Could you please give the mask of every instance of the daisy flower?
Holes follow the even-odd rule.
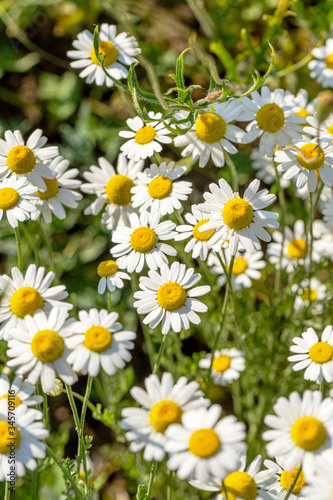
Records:
[[[97,268],[97,272],[101,279],[99,280],[98,289],[98,294],[103,294],[107,288],[111,293],[117,288],[123,288],[124,286],[123,279],[130,280],[130,276],[126,273],[118,270],[118,266],[116,262],[112,260],[107,260],[100,263]]]
[[[114,230],[119,225],[129,226],[129,216],[134,210],[131,202],[132,198],[131,190],[135,185],[138,173],[143,169],[144,161],[135,162],[133,159],[128,162],[124,155],[118,154],[117,172],[114,168],[106,159],[102,157],[98,159],[99,167],[94,165],[90,167],[90,171],[84,172],[83,177],[89,182],[82,185],[80,189],[85,193],[94,194],[97,196],[96,200],[84,210],[84,214],[90,214],[97,215],[106,203],[106,208],[101,220],[109,230]]]
[[[68,169],[69,161],[60,156],[56,156],[48,165],[54,175],[54,179],[44,179],[46,187],[46,191],[37,191],[38,198],[34,203],[37,211],[32,214],[32,220],[37,220],[41,213],[46,223],[51,223],[53,213],[59,219],[65,219],[66,215],[64,206],[75,209],[78,205],[77,201],[82,199],[82,195],[72,190],[80,187],[81,181],[75,178],[80,173],[78,169]]]
[[[62,392],[63,388],[63,384],[61,380],[57,378],[56,377],[55,382],[51,390],[46,393],[48,396],[55,397],[59,396]]]
[[[200,281],[201,277],[199,273],[194,274],[194,268],[186,269],[185,265],[175,261],[170,268],[165,264],[162,265],[160,270],[161,274],[151,270],[148,273],[149,277],[140,277],[139,286],[142,290],[134,293],[134,298],[140,299],[133,303],[137,310],[138,314],[147,314],[143,321],[144,324],[149,324],[149,328],[155,328],[158,324],[162,322],[162,334],[167,334],[171,329],[175,332],[180,332],[182,328],[187,331],[190,327],[190,323],[197,324],[201,322],[197,312],[203,313],[207,311],[208,307],[196,298],[206,294],[211,290],[210,286],[202,286],[191,288]]]
[[[35,194],[36,190],[35,186],[28,184],[25,177],[21,178],[14,176],[5,179],[0,184],[0,221],[5,214],[10,225],[15,229],[18,225],[19,221],[23,221],[32,218],[32,214],[36,209],[31,201],[37,198]]]
[[[323,454],[323,458],[317,461],[316,475],[311,477],[311,481],[309,481],[310,484],[305,487],[303,492],[304,496],[304,500],[332,500],[333,482],[332,470],[333,464],[333,458],[331,450]]]
[[[133,387],[130,392],[134,400],[140,404],[142,408],[123,408],[122,413],[123,419],[120,424],[121,428],[127,431],[125,436],[127,440],[131,442],[130,449],[135,453],[144,449],[143,456],[144,460],[149,461],[154,460],[161,461],[165,456],[164,446],[166,441],[165,433],[170,424],[180,423],[183,412],[209,406],[210,401],[203,398],[203,393],[199,388],[199,383],[194,381],[188,382],[187,377],[180,377],[175,385],[171,373],[166,372],[162,374],[161,382],[154,373],[145,379],[145,390],[139,387]]]
[[[21,132],[17,130],[13,132],[9,131],[4,132],[5,140],[0,139],[0,179],[8,176],[12,174],[25,177],[32,185],[43,191],[47,189],[44,179],[52,179],[54,176],[46,162],[58,155],[58,147],[54,146],[43,148],[47,141],[46,137],[42,135],[42,130],[38,129],[31,134],[25,145]]]
[[[114,78],[118,80],[128,77],[128,70],[125,66],[130,66],[133,62],[137,62],[133,56],[140,55],[141,51],[135,38],[124,32],[117,34],[117,26],[104,23],[100,26],[99,35],[99,54],[102,60],[105,55],[104,66],[108,73]],[[70,63],[71,67],[76,69],[83,68],[79,75],[82,78],[86,78],[86,82],[90,84],[94,82],[99,86],[106,84],[109,88],[113,86],[113,81],[106,76],[95,53],[94,46],[94,38],[92,33],[87,30],[78,34],[77,39],[73,42],[73,46],[76,50],[67,51],[67,56],[75,61]]]
[[[194,161],[199,160],[199,167],[205,167],[211,157],[213,162],[216,167],[222,167],[225,163],[224,150],[231,154],[238,153],[232,142],[240,143],[245,132],[238,127],[230,123],[237,118],[242,111],[242,104],[237,100],[232,100],[216,104],[211,108],[200,113],[192,129],[184,135],[179,135],[175,137],[174,142],[175,146],[180,147],[186,146],[182,153],[183,158],[190,155]]]
[[[311,305],[311,310],[312,314],[321,314],[323,310],[323,304],[317,301],[322,301],[326,298],[327,292],[326,284],[321,283],[317,278],[311,278],[310,285],[308,280],[304,280],[299,284],[294,284],[291,288],[291,294],[297,294],[294,304],[294,310],[300,310]]]
[[[193,259],[199,258],[204,261],[207,257],[210,250],[209,241],[215,232],[215,230],[200,232],[199,229],[202,225],[209,221],[202,212],[198,208],[196,204],[191,206],[192,213],[185,214],[185,218],[188,224],[184,225],[180,225],[176,227],[178,234],[174,237],[175,241],[180,241],[191,238],[184,248],[185,252],[192,252]]]
[[[304,132],[315,137],[320,137],[324,136],[328,134],[333,135],[333,113],[330,113],[328,117],[324,121],[320,122],[318,118],[316,113],[314,113],[314,116],[309,116],[306,118],[307,122],[310,126],[304,127]]]
[[[13,328],[8,345],[7,356],[11,358],[6,364],[10,367],[18,367],[15,374],[22,375],[29,373],[27,380],[35,385],[40,378],[43,391],[47,393],[53,389],[56,378],[56,374],[67,384],[71,385],[76,382],[78,378],[69,365],[66,359],[69,353],[67,339],[69,326],[74,320],[73,318],[67,319],[68,313],[66,309],[61,309],[53,307],[48,317],[42,310],[37,311],[33,317],[29,315],[25,316],[25,326]]]
[[[273,158],[262,154],[258,148],[254,148],[251,152],[250,157],[252,161],[252,167],[256,172],[256,177],[261,180],[266,184],[270,185],[276,182],[277,176]],[[290,185],[290,181],[281,178],[279,181],[282,188],[285,189]]]
[[[333,382],[333,328],[329,325],[324,330],[320,340],[313,328],[309,328],[302,334],[302,338],[298,337],[293,338],[294,345],[290,347],[290,351],[298,354],[288,357],[288,361],[296,363],[293,367],[294,372],[305,369],[304,379],[316,382],[317,384],[321,384],[324,378],[329,383]]]
[[[245,370],[245,361],[244,352],[234,348],[227,349],[215,350],[213,358],[213,363],[212,360],[212,356],[209,352],[203,359],[199,360],[199,367],[203,369],[209,369],[212,364],[211,376],[215,385],[226,386],[239,378],[241,372]]]
[[[261,483],[261,487],[271,493],[275,499],[282,500],[285,498],[286,494],[293,482],[300,466],[296,466],[293,470],[285,470],[276,463],[270,460],[265,460],[264,465],[268,468],[265,470],[260,472],[258,476]],[[289,500],[304,500],[304,488],[307,484],[303,470],[302,469],[289,497]]]
[[[281,146],[289,144],[296,139],[301,139],[301,134],[304,128],[299,124],[304,123],[304,118],[300,117],[295,114],[295,98],[292,94],[281,89],[277,89],[271,93],[267,86],[262,86],[261,93],[254,91],[251,95],[252,99],[244,96],[241,100],[243,107],[243,111],[238,118],[239,121],[250,121],[246,128],[246,133],[243,138],[242,143],[249,143],[260,137],[259,148],[261,153],[271,157],[277,142]]]
[[[131,331],[122,331],[122,324],[117,322],[119,316],[116,312],[109,313],[105,310],[98,311],[94,308],[87,311],[79,311],[79,320],[71,325],[70,330],[72,335],[68,339],[68,345],[72,350],[66,361],[72,365],[74,370],[83,374],[87,374],[93,377],[97,376],[101,368],[109,375],[112,375],[121,369],[125,367],[126,363],[130,361],[132,357],[129,351],[135,347],[133,341],[136,337],[136,333]]]
[[[42,419],[42,412],[30,409],[23,404],[18,406],[15,410],[15,422],[9,421],[7,405],[0,404],[0,481],[15,481],[15,478],[24,476],[26,469],[33,471],[37,468],[37,459],[41,459],[45,458],[46,452],[46,444],[41,441],[49,436],[49,432],[40,420]]]
[[[199,228],[199,231],[216,230],[215,234],[210,239],[210,245],[220,247],[225,240],[229,240],[230,251],[231,255],[236,255],[239,243],[251,254],[260,249],[260,243],[258,237],[265,241],[270,241],[272,236],[263,228],[277,228],[280,224],[275,220],[279,215],[276,213],[262,210],[275,201],[276,197],[274,194],[269,194],[267,188],[258,192],[260,182],[256,179],[250,183],[244,194],[244,198],[240,198],[238,193],[234,193],[229,185],[224,179],[219,179],[219,185],[213,184],[209,186],[211,192],[204,193],[205,203],[197,205],[202,212],[207,213],[210,220]]]
[[[158,166],[152,163],[149,168],[138,174],[139,183],[130,190],[133,194],[132,203],[134,208],[139,208],[140,212],[147,210],[153,213],[159,213],[161,217],[167,214],[171,214],[174,210],[182,207],[181,201],[187,200],[188,196],[192,191],[191,183],[186,181],[177,181],[186,171],[186,167],[174,164],[176,163],[172,161],[167,164],[163,162]]]
[[[229,415],[220,420],[222,409],[220,405],[213,405],[209,408],[200,408],[185,412],[181,417],[181,424],[173,424],[168,427],[165,434],[167,439],[165,449],[170,456],[167,462],[168,470],[177,470],[177,475],[180,479],[197,480],[204,483],[210,475],[224,478],[232,470],[237,469],[240,452],[246,450],[243,441],[245,437],[245,424],[237,421],[236,417]]]
[[[144,123],[142,119],[138,116],[126,120],[126,123],[131,130],[132,131],[120,131],[119,136],[129,140],[122,145],[120,149],[127,158],[137,161],[151,157],[156,152],[158,153],[162,151],[162,144],[170,144],[173,140],[168,136],[171,132],[163,125],[162,118],[162,113],[155,113],[151,111],[147,113],[151,120],[148,125]]]
[[[47,313],[54,307],[60,307],[67,311],[73,308],[72,304],[62,302],[68,295],[65,285],[61,285],[50,287],[55,275],[51,270],[45,275],[45,267],[39,267],[38,270],[35,264],[30,264],[24,277],[17,267],[11,269],[12,279],[6,275],[0,276],[0,291],[1,295],[0,314],[0,323],[2,323],[2,327],[0,331],[1,338],[8,340],[13,328],[24,328],[25,323],[24,318],[28,315],[33,316],[39,308]]]
[[[250,288],[252,285],[252,280],[258,280],[262,277],[262,273],[259,270],[266,267],[266,262],[262,260],[264,253],[261,251],[251,254],[245,251],[237,251],[232,268],[232,274],[231,279],[234,290],[239,290],[242,288]],[[222,287],[227,281],[224,271],[219,259],[215,253],[211,253],[210,257],[208,261],[208,265],[211,266],[211,272],[220,276],[217,279],[217,284]],[[229,247],[228,247],[219,252],[219,253],[225,265],[229,268],[232,258]]]
[[[323,46],[312,49],[312,55],[316,58],[308,63],[308,67],[310,71],[310,76],[316,80],[320,84],[325,88],[333,88],[333,38],[329,38]]]
[[[308,93],[305,89],[300,89],[294,98],[295,100],[295,108],[294,110],[295,114],[304,119],[304,123],[306,123],[306,118],[313,115],[315,111],[315,108],[316,100],[309,102],[309,98]]]
[[[314,470],[316,461],[326,449],[332,448],[333,425],[333,401],[330,397],[323,400],[321,392],[306,390],[302,398],[298,392],[291,393],[288,399],[284,397],[278,398],[277,403],[272,407],[277,415],[267,415],[264,420],[265,424],[273,430],[263,432],[263,439],[270,442],[266,445],[266,451],[270,457],[275,457],[284,469],[291,470],[298,466],[302,466],[305,476],[311,476]]]
[[[112,242],[117,244],[111,250],[112,257],[117,258],[116,264],[121,268],[125,269],[130,273],[136,272],[140,274],[145,264],[154,271],[164,263],[169,264],[166,255],[177,256],[177,250],[162,241],[173,239],[175,233],[174,229],[176,225],[170,221],[166,221],[160,222],[160,213],[151,214],[145,211],[138,216],[137,214],[130,214],[130,227],[120,227],[112,234]]]
[[[43,402],[43,397],[39,395],[34,395],[35,385],[28,381],[23,379],[23,376],[16,376],[11,384],[6,374],[2,374],[0,378],[0,401],[3,399],[9,400],[15,404],[15,408],[22,404],[26,406],[35,406]]]
[[[302,188],[307,184],[309,191],[312,192],[316,191],[318,179],[320,179],[327,187],[333,187],[333,148],[331,135],[326,135],[320,138],[320,145],[318,145],[318,138],[308,142],[301,141],[294,143],[305,155],[312,163],[307,163],[298,152],[292,150],[276,151],[274,158],[278,164],[277,169],[281,172],[285,172],[283,178],[288,180],[297,177],[296,184],[296,188]]]

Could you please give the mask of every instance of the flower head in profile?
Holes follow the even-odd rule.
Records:
[[[325,45],[312,49],[312,54],[315,58],[308,63],[308,67],[310,71],[310,76],[313,78],[325,88],[333,88],[333,37],[326,40]]]
[[[283,500],[292,484],[299,469],[299,465],[291,470],[283,469],[279,464],[269,460],[265,460],[264,465],[268,468],[265,470],[260,472],[258,476],[261,483],[261,487],[269,493],[272,494],[274,499],[279,500]],[[299,475],[289,497],[289,500],[304,500],[304,493],[307,483],[303,469]]]
[[[16,176],[12,176],[4,179],[0,183],[0,222],[5,214],[9,223],[14,228],[18,227],[19,221],[29,220],[36,209],[32,201],[37,198],[35,194],[36,188],[27,182],[25,178],[17,178]]]
[[[311,307],[311,313],[314,315],[322,313],[323,309],[323,302],[327,295],[327,286],[315,278],[311,278],[310,283],[308,279],[302,280],[300,284],[296,282],[291,288],[291,293],[296,295],[294,303],[294,310],[300,310],[306,307]]]
[[[97,268],[97,272],[100,277],[98,288],[98,293],[103,294],[107,288],[111,293],[117,288],[122,289],[124,286],[123,280],[130,280],[130,276],[126,273],[122,271],[118,270],[118,264],[113,260],[107,260],[99,263]]]
[[[210,353],[200,360],[199,361],[199,367],[203,369],[209,369],[212,365],[211,376],[215,385],[226,386],[239,378],[241,372],[245,370],[245,358],[243,352],[233,347],[214,351],[213,361]]]

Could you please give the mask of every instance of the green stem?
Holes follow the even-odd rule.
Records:
[[[10,493],[9,484],[6,480],[5,485],[5,491],[4,500],[9,500],[10,498]]]
[[[281,276],[282,271],[281,266],[283,254],[285,237],[285,223],[286,205],[286,201],[284,191],[281,186],[279,173],[276,168],[276,180],[278,187],[278,195],[281,208],[280,223],[280,229],[282,233],[282,237],[281,248],[279,259],[279,263],[277,267],[277,271],[275,277],[274,288],[274,292],[278,297],[280,288]]]
[[[290,486],[283,500],[288,500],[295,486],[300,475],[302,471],[302,467],[300,465],[299,467],[293,481]]]
[[[162,336],[162,342],[159,349],[158,356],[153,369],[153,374],[156,374],[159,368],[161,360],[165,347],[167,339],[168,334],[166,334]]]
[[[169,477],[167,493],[167,500],[172,500],[172,493],[173,479],[174,475],[173,471],[169,471]]]
[[[228,500],[228,494],[224,483],[223,481],[222,486],[223,492],[225,500]]]
[[[47,430],[49,427],[48,408],[47,394],[43,391],[42,390],[43,396],[43,420],[44,426]]]
[[[154,480],[156,470],[157,466],[157,463],[154,459],[152,462],[149,479],[148,486],[147,496],[147,500],[151,500],[151,497]]]
[[[320,385],[320,389],[319,389],[322,394],[324,394],[324,386],[325,382],[324,379],[323,379]]]
[[[111,292],[108,289],[107,292],[107,307],[109,312],[113,311],[112,310]]]
[[[77,409],[71,387],[67,384],[66,385],[66,389],[73,416],[75,424],[75,426],[78,438],[78,442],[77,465],[77,473],[79,474],[80,470],[80,466],[82,453],[84,453],[84,445],[82,431],[80,423],[80,421]]]
[[[60,279],[54,262],[53,255],[53,250],[50,238],[46,233],[43,226],[43,222],[40,220],[39,228],[43,239],[46,245],[49,255],[51,267],[55,275],[55,284],[59,285],[60,283]]]
[[[46,448],[48,454],[56,463],[68,480],[78,496],[82,499],[85,500],[85,496],[79,489],[73,478],[70,473],[66,470],[48,445]]]
[[[160,154],[159,153],[155,151],[153,155],[153,159],[155,160],[157,165],[160,165],[162,163],[162,159]]]
[[[313,220],[314,216],[313,203],[313,195],[310,191],[309,196],[309,211],[308,232],[308,236],[307,240],[308,240],[309,262],[308,275],[309,289],[309,293],[310,295],[311,283],[312,269],[313,249]],[[309,303],[309,307],[310,305],[310,297],[308,301]]]
[[[83,402],[81,413],[80,426],[82,438],[83,439],[84,426],[86,413],[87,408],[92,386],[93,380],[93,379],[89,374],[87,381],[86,389],[84,397]],[[84,478],[87,490],[88,490],[89,486],[89,481],[87,465],[86,458],[85,447],[83,447],[82,451],[81,449],[82,454],[82,458],[84,474]]]
[[[17,249],[18,267],[22,272],[23,265],[22,252],[19,229],[17,226],[14,230],[16,241]]]
[[[233,191],[238,192],[239,188],[238,180],[238,176],[236,167],[228,152],[227,153],[224,149],[224,152],[226,163],[228,166],[230,170],[232,177],[232,181]]]
[[[31,495],[31,500],[38,500],[38,486],[39,480],[38,482],[39,476],[37,470],[35,470],[32,472],[32,476]]]

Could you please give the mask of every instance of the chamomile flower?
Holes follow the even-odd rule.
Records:
[[[0,400],[5,399],[11,401],[11,404],[15,403],[15,408],[22,404],[26,406],[35,406],[43,401],[43,397],[39,395],[34,395],[35,389],[35,385],[28,381],[23,379],[23,376],[16,376],[11,384],[6,374],[2,374],[0,378]]]
[[[12,174],[25,177],[30,183],[42,191],[47,189],[44,179],[53,179],[54,176],[49,166],[45,163],[58,155],[58,147],[54,146],[43,148],[47,141],[47,137],[42,136],[42,130],[36,129],[28,139],[25,146],[25,142],[20,131],[17,130],[13,132],[9,131],[5,131],[5,140],[0,139],[0,180]]]
[[[149,324],[149,328],[154,328],[160,323],[162,323],[162,334],[167,334],[171,329],[175,332],[180,332],[182,328],[187,331],[190,327],[190,323],[197,324],[201,322],[197,312],[203,313],[207,311],[208,307],[196,298],[210,292],[211,287],[206,285],[193,288],[200,280],[202,276],[198,273],[194,274],[194,268],[186,269],[185,265],[175,261],[170,268],[165,264],[161,265],[160,274],[155,271],[150,270],[148,273],[149,277],[140,277],[139,287],[142,290],[134,293],[134,298],[140,299],[133,303],[137,310],[138,314],[144,314],[148,315],[143,319],[144,324]]]
[[[192,213],[185,214],[185,218],[188,224],[180,225],[176,227],[178,234],[174,237],[175,241],[180,241],[191,238],[184,248],[185,252],[192,252],[192,257],[195,259],[199,257],[203,261],[207,259],[208,254],[210,250],[209,241],[215,231],[215,230],[200,232],[199,227],[209,221],[196,205],[192,205]]]
[[[277,176],[273,158],[262,154],[258,148],[254,148],[251,152],[252,168],[256,170],[256,177],[261,180],[266,184],[270,185],[276,182]],[[280,184],[283,189],[287,188],[291,182],[281,178],[280,180]]]
[[[147,210],[153,213],[158,213],[162,216],[173,213],[174,210],[182,207],[181,201],[187,200],[188,196],[192,191],[191,182],[177,180],[186,172],[186,168],[176,164],[172,161],[167,164],[163,162],[158,166],[152,163],[149,168],[138,174],[139,183],[130,190],[133,194],[132,203],[134,208],[139,208],[140,212]]]
[[[325,453],[324,452],[322,459],[318,460],[317,463],[316,474],[311,477],[311,481],[308,482],[311,483],[307,485],[302,492],[304,495],[304,500],[332,500],[333,482],[332,470],[333,464],[333,458],[331,450]]]
[[[264,420],[265,424],[273,430],[263,432],[263,439],[267,441],[266,450],[270,457],[276,457],[283,469],[291,470],[298,466],[302,466],[305,476],[312,476],[316,461],[326,449],[332,448],[333,426],[333,401],[330,397],[323,400],[321,392],[305,390],[302,398],[298,392],[291,393],[288,399],[284,397],[279,398],[273,408],[277,415],[267,415]]]
[[[161,382],[154,373],[145,379],[145,390],[138,387],[133,387],[130,392],[134,400],[138,402],[142,407],[140,408],[124,408],[121,413],[124,418],[121,422],[121,428],[127,431],[125,438],[131,442],[130,447],[131,451],[136,452],[143,450],[143,459],[149,461],[154,460],[161,461],[165,456],[164,446],[166,441],[165,433],[169,425],[180,422],[183,412],[209,406],[210,401],[203,398],[203,393],[199,388],[199,383],[194,381],[188,382],[187,377],[180,377],[175,385],[171,373],[166,372],[162,374]]]
[[[222,243],[228,240],[230,248],[231,255],[236,255],[239,243],[251,254],[260,249],[260,243],[258,237],[265,241],[270,241],[272,236],[263,228],[276,228],[280,224],[275,220],[279,215],[276,213],[262,210],[275,201],[276,197],[274,194],[269,194],[267,188],[258,192],[260,182],[256,179],[252,181],[244,193],[244,197],[240,198],[238,193],[234,193],[229,185],[224,179],[219,179],[219,185],[213,184],[209,186],[211,192],[204,193],[205,203],[198,205],[198,208],[203,212],[208,214],[209,221],[200,227],[198,231],[216,230],[214,234],[209,241],[210,244],[215,250],[214,245],[219,249]]]
[[[105,55],[104,66],[108,73],[114,78],[118,80],[128,77],[128,71],[127,67],[137,60],[133,57],[141,53],[141,51],[135,38],[124,32],[117,34],[117,26],[104,23],[100,26],[99,35],[99,54],[102,59]],[[113,86],[113,81],[106,76],[96,55],[94,48],[94,38],[92,33],[87,30],[78,34],[77,39],[73,43],[75,50],[67,51],[67,56],[75,61],[71,62],[70,66],[76,69],[83,68],[79,75],[82,78],[86,78],[86,82],[89,84],[94,82],[99,86],[106,84],[109,88]]]
[[[32,218],[32,214],[36,209],[31,201],[37,198],[35,194],[36,188],[30,184],[27,183],[26,178],[19,178],[15,176],[3,179],[0,183],[0,222],[5,214],[9,223],[15,229],[18,225],[19,221],[23,221]]]
[[[293,371],[299,371],[305,369],[304,375],[304,379],[313,381],[319,384],[321,384],[324,378],[329,383],[333,382],[333,328],[329,325],[324,330],[321,336],[321,340],[319,340],[318,336],[313,328],[309,328],[302,334],[302,338],[298,337],[293,338],[294,345],[290,346],[290,350],[298,354],[288,357],[288,361],[296,363],[293,367]]]
[[[42,412],[28,408],[23,404],[19,405],[15,410],[15,423],[11,424],[8,420],[8,414],[7,405],[0,405],[0,481],[15,481],[15,477],[21,477],[25,475],[26,469],[33,471],[37,468],[37,459],[41,459],[45,458],[46,452],[46,444],[41,441],[49,436],[49,431],[46,429],[41,421],[42,417]]]
[[[170,144],[173,140],[168,136],[171,132],[163,125],[162,118],[162,113],[155,113],[151,111],[147,114],[151,120],[148,124],[145,124],[139,116],[127,119],[126,122],[131,131],[123,131],[119,132],[119,137],[130,139],[122,145],[120,149],[127,158],[137,161],[151,157],[156,152],[158,153],[162,151],[162,144]]]
[[[312,49],[312,54],[315,58],[308,63],[308,67],[310,71],[310,76],[313,78],[325,88],[333,88],[333,38],[329,38],[323,46]]]
[[[231,142],[240,143],[245,132],[235,125],[231,124],[239,115],[242,111],[242,107],[239,101],[234,100],[216,104],[212,107],[202,112],[198,117],[192,129],[184,135],[179,135],[175,137],[174,142],[175,146],[180,147],[186,146],[182,153],[183,158],[190,155],[194,161],[199,160],[199,167],[205,167],[211,157],[213,162],[216,167],[222,167],[225,163],[224,150],[231,154],[237,153],[237,149]]]
[[[209,408],[200,408],[185,412],[181,417],[181,424],[171,424],[166,431],[167,442],[164,446],[170,457],[167,462],[168,470],[176,470],[179,479],[197,480],[204,483],[210,476],[225,477],[230,471],[238,468],[239,453],[245,449],[243,441],[245,437],[245,425],[230,414],[220,420],[222,409],[220,405],[213,405]]]
[[[267,469],[259,473],[259,479],[261,482],[261,487],[271,493],[276,500],[283,500],[285,497],[287,492],[291,486],[299,469],[299,465],[291,470],[286,470],[279,466],[279,464],[269,460],[265,460],[264,463]],[[304,500],[304,489],[307,484],[303,470],[302,469],[289,497],[289,500]]]
[[[213,362],[211,362],[213,356],[209,353],[199,361],[199,367],[203,369],[209,369],[212,364],[211,376],[215,385],[226,386],[239,378],[241,372],[245,370],[245,361],[244,352],[234,348],[227,349],[215,350],[213,358]]]
[[[326,135],[320,138],[320,146],[317,139],[307,142],[301,141],[294,143],[304,154],[311,163],[307,163],[300,154],[293,150],[276,151],[274,159],[278,163],[277,167],[278,171],[285,172],[283,178],[288,180],[297,177],[296,184],[296,188],[302,188],[307,184],[309,191],[314,192],[317,187],[318,177],[328,187],[333,187],[333,154],[332,135]]]
[[[261,88],[261,94],[257,91],[252,92],[251,97],[244,97],[240,100],[243,106],[243,111],[238,118],[239,121],[250,121],[246,128],[246,133],[241,141],[244,143],[249,143],[260,137],[259,148],[260,152],[271,157],[277,142],[281,146],[289,144],[296,139],[301,139],[301,135],[303,128],[300,124],[305,122],[303,118],[295,114],[295,98],[292,94],[281,89],[277,89],[271,93],[266,85]]]
[[[47,393],[54,387],[57,373],[61,380],[70,385],[76,382],[78,378],[69,365],[66,359],[69,353],[67,342],[68,328],[74,320],[73,318],[67,319],[68,313],[66,309],[61,309],[53,307],[48,317],[43,310],[38,310],[33,317],[28,314],[25,318],[25,324],[12,330],[10,339],[8,342],[7,356],[11,358],[6,364],[10,367],[18,367],[15,374],[22,375],[29,373],[27,380],[35,385],[40,378],[43,391]]]
[[[309,98],[308,93],[305,89],[300,89],[294,98],[295,99],[295,103],[296,105],[294,111],[298,116],[304,119],[304,123],[306,123],[306,118],[313,115],[315,111],[315,108],[316,100],[309,102]]]
[[[68,340],[68,345],[72,350],[67,359],[67,362],[73,365],[74,370],[83,374],[88,374],[93,377],[97,376],[101,368],[109,375],[112,375],[121,369],[125,367],[126,363],[130,361],[132,357],[129,351],[134,348],[135,332],[122,330],[122,324],[117,322],[119,315],[115,312],[109,313],[105,310],[98,311],[94,308],[87,311],[79,311],[79,320],[71,325],[70,329],[72,334]]]
[[[130,273],[136,272],[141,273],[145,263],[149,268],[154,271],[164,263],[168,263],[167,255],[176,256],[177,252],[175,248],[163,242],[164,241],[173,239],[175,233],[174,229],[176,225],[171,221],[166,221],[160,222],[160,213],[151,214],[145,211],[138,216],[137,214],[130,214],[130,227],[120,227],[112,234],[112,242],[117,244],[111,250],[112,256],[117,259],[116,263],[121,269],[125,269]]]
[[[118,264],[113,260],[108,260],[100,262],[97,268],[97,272],[101,279],[99,280],[98,289],[98,294],[103,294],[107,288],[112,293],[116,288],[120,289],[124,287],[123,279],[130,280],[130,276],[126,273],[118,270]]]
[[[296,220],[293,230],[286,226],[285,227],[284,235],[278,231],[273,232],[272,236],[273,242],[268,245],[267,249],[267,253],[270,263],[274,264],[275,267],[279,268],[281,263],[281,268],[286,270],[288,273],[293,271],[298,265],[304,265],[308,255],[308,251],[306,239],[304,220]],[[282,258],[281,255],[281,249],[282,251]]]
[[[80,173],[78,169],[68,169],[69,161],[60,156],[56,156],[48,165],[54,175],[54,179],[44,179],[46,186],[46,191],[37,191],[36,195],[38,198],[34,203],[36,210],[32,215],[32,220],[37,220],[41,213],[46,223],[51,223],[53,214],[59,219],[65,219],[66,215],[64,206],[74,209],[78,206],[78,201],[82,199],[82,195],[72,190],[80,187],[81,181],[75,178]]]
[[[319,121],[316,113],[314,113],[314,116],[309,116],[306,118],[307,122],[310,126],[304,127],[304,132],[315,137],[320,137],[324,136],[328,134],[333,135],[333,113],[330,113],[327,118],[323,121]]]
[[[64,285],[50,286],[55,276],[54,272],[49,272],[45,277],[45,268],[40,266],[37,270],[36,264],[30,264],[24,277],[17,267],[11,269],[12,279],[6,275],[0,276],[0,291],[1,295],[0,312],[0,323],[2,323],[2,327],[0,331],[1,338],[8,340],[13,328],[24,328],[25,323],[24,318],[28,315],[33,316],[39,308],[47,313],[54,307],[62,308],[67,311],[73,308],[72,304],[62,302],[68,295]]]
[[[98,159],[99,168],[94,165],[90,167],[90,171],[84,172],[83,176],[89,182],[82,185],[80,189],[85,193],[94,194],[97,196],[96,200],[84,210],[84,214],[90,214],[97,215],[106,203],[106,208],[101,220],[109,230],[114,230],[119,225],[129,226],[129,216],[134,210],[131,202],[132,198],[131,189],[136,185],[138,172],[142,170],[144,163],[143,161],[135,162],[133,159],[128,162],[124,155],[118,154],[117,172],[114,168],[106,159],[102,157]]]
[[[300,284],[294,284],[291,288],[291,293],[296,295],[294,306],[294,310],[300,310],[311,305],[311,312],[313,315],[317,314],[321,314],[323,310],[323,306],[322,301],[326,298],[327,294],[327,289],[326,285],[322,283],[316,278],[311,278],[310,285],[308,280],[303,280]]]

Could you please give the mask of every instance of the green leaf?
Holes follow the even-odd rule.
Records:
[[[148,491],[146,486],[141,484],[142,485],[138,485],[138,487],[136,495],[136,500],[148,500]]]
[[[183,60],[184,54],[188,51],[192,49],[190,48],[186,48],[180,55],[177,60],[176,67],[176,77],[175,79],[177,87],[184,90],[185,88],[184,78],[183,73]]]
[[[95,28],[94,32],[94,36],[93,40],[94,44],[94,49],[97,60],[100,61],[99,46],[99,28],[98,24]]]
[[[210,76],[210,80],[209,93],[213,91],[216,87],[217,85],[212,75]]]

